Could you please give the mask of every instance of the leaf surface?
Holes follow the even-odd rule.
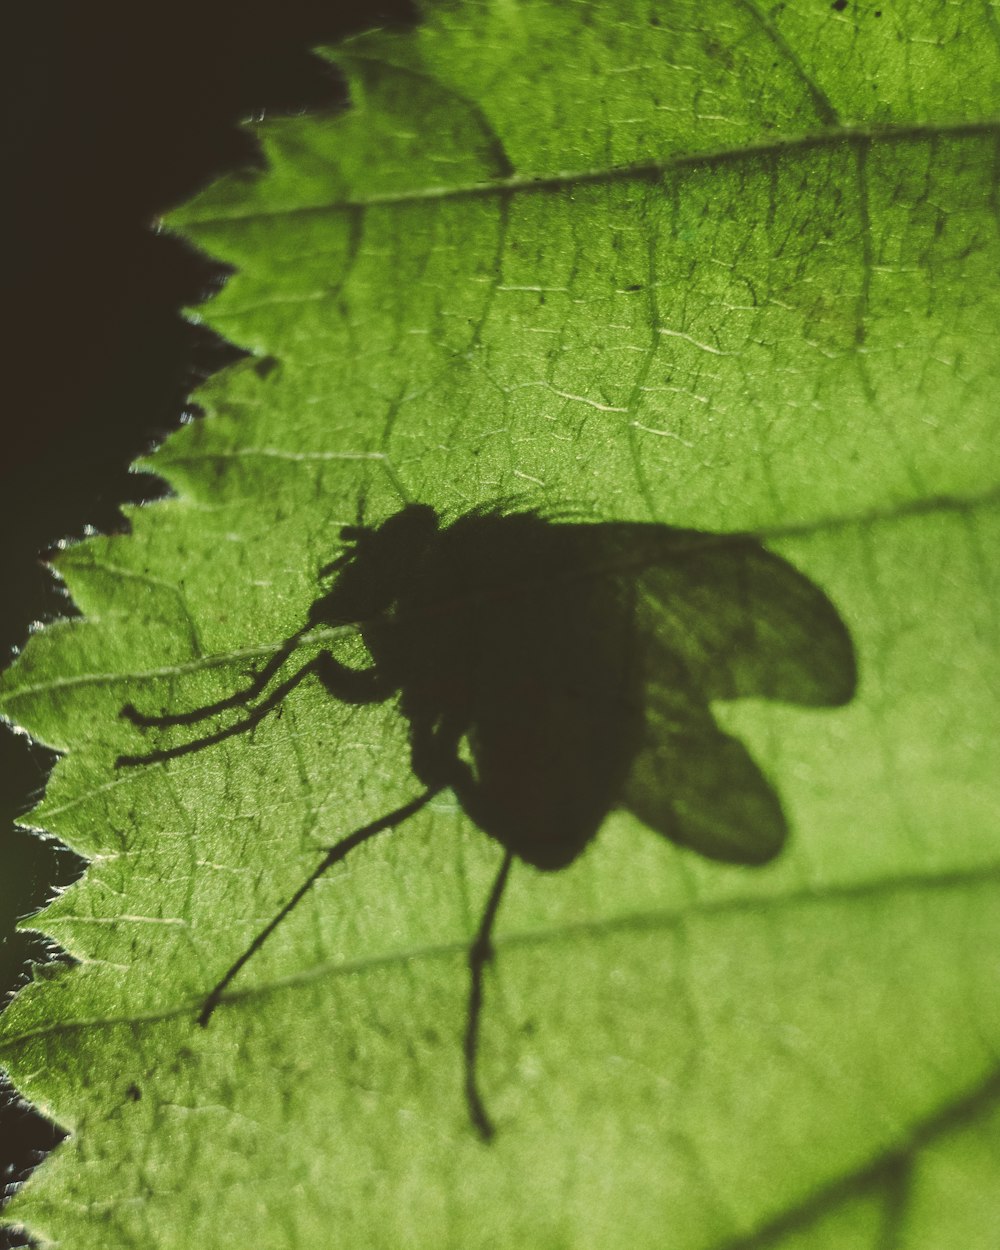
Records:
[[[91,858],[88,873],[40,921],[80,962],[29,987],[3,1017],[0,1057],[22,1091],[72,1132],[10,1208],[40,1239],[76,1247],[569,1247],[986,1247],[997,1222],[1000,989],[997,715],[997,200],[998,35],[991,6],[911,0],[891,7],[725,3],[566,5],[436,4],[417,33],[361,37],[334,55],[350,76],[355,110],[346,117],[270,120],[259,129],[270,171],[220,182],[174,216],[170,225],[239,271],[201,316],[254,355],[198,392],[205,416],[180,430],[148,461],[176,496],[131,513],[132,533],[69,548],[57,564],[84,616],[36,635],[4,685],[3,713],[65,754],[33,820]],[[303,623],[344,526],[393,514],[404,496],[454,516],[491,501],[708,530],[754,532],[831,597],[853,636],[862,680],[857,698],[837,711],[746,699],[715,708],[779,790],[794,837],[767,869],[707,864],[618,812],[582,859],[555,875],[516,866],[496,933],[497,962],[487,981],[481,1073],[499,1135],[487,1148],[471,1133],[461,1092],[467,953],[499,856],[448,795],[323,879],[242,974],[207,1030],[194,1024],[204,994],[336,839],[414,795],[405,724],[393,706],[345,707],[308,681],[253,733],[157,767],[114,769],[138,733],[118,715],[124,703],[175,710],[223,698]]]

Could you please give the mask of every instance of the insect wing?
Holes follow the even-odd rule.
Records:
[[[787,837],[787,826],[777,795],[743,745],[717,728],[708,709],[682,684],[651,684],[647,689],[646,740],[635,758],[624,789],[623,804],[648,826],[672,841],[715,860],[750,865],[763,864],[778,855]]]
[[[750,537],[704,534],[661,528],[647,539],[649,561],[638,577],[638,626],[648,650],[647,667],[654,673],[664,665],[664,654],[681,658],[706,699],[761,697],[809,706],[840,706],[852,698],[857,682],[855,655],[846,627],[828,596],[794,567]]]

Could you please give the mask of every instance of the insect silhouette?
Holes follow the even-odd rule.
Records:
[[[228,986],[317,880],[356,846],[406,820],[444,790],[451,790],[468,818],[504,849],[500,867],[469,950],[470,981],[464,1038],[465,1094],[472,1125],[485,1141],[494,1131],[478,1084],[477,1059],[485,967],[492,957],[491,935],[514,859],[543,871],[561,870],[579,857],[612,809],[628,808],[653,831],[710,859],[745,865],[762,865],[779,853],[788,832],[778,795],[743,745],[718,727],[710,703],[750,696],[815,707],[844,705],[856,689],[856,665],[848,630],[825,593],[752,535],[702,532],[658,524],[567,521],[532,511],[479,507],[447,523],[427,504],[409,504],[377,526],[342,528],[343,552],[319,574],[333,581],[313,602],[305,622],[243,687],[222,699],[187,711],[144,713],[129,703],[121,714],[140,728],[189,726],[235,711],[235,719],[200,737],[117,759],[120,767],[166,762],[251,730],[305,680],[314,679],[343,704],[372,704],[395,697],[409,727],[410,765],[423,793],[337,842],[207,995],[199,1019],[206,1025]],[[354,624],[372,660],[364,668],[345,664],[327,647],[286,671],[313,629]]]

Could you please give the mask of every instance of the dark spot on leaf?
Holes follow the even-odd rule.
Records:
[[[271,355],[267,355],[254,362],[253,368],[255,372],[261,379],[265,379],[279,367],[279,362],[277,358]]]
[[[833,0],[831,7],[834,11],[840,12],[847,8],[849,0]]]
[[[126,1097],[133,1102],[137,1102],[141,1100],[142,1096],[142,1092],[139,1086],[134,1083],[130,1083],[126,1089]]]

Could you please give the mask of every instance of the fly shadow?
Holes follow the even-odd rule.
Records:
[[[789,831],[777,793],[743,745],[718,727],[711,701],[754,697],[819,708],[848,703],[856,687],[856,661],[848,630],[824,591],[750,535],[701,532],[656,524],[568,522],[531,511],[479,507],[445,524],[431,506],[411,503],[376,527],[343,528],[344,552],[320,573],[333,582],[312,604],[305,623],[244,686],[227,697],[191,710],[150,714],[126,704],[121,715],[141,728],[187,726],[235,712],[221,728],[176,744],[118,758],[120,768],[167,761],[251,730],[310,676],[343,704],[374,704],[394,697],[409,726],[411,769],[424,792],[339,841],[208,993],[198,1020],[206,1025],[230,983],[319,877],[362,842],[401,823],[449,788],[470,820],[504,849],[501,865],[469,952],[470,984],[464,1041],[466,1101],[473,1126],[485,1141],[494,1133],[476,1079],[484,968],[492,957],[491,934],[514,858],[546,872],[567,867],[582,853],[612,809],[627,808],[654,832],[710,859],[749,866],[765,864],[780,852]],[[328,648],[286,672],[311,630],[356,625],[372,661],[365,668],[346,665]]]

